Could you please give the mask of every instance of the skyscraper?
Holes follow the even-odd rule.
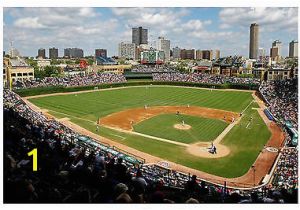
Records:
[[[290,42],[289,45],[289,57],[298,57],[298,41],[296,40],[294,40]]]
[[[167,40],[163,37],[158,37],[157,49],[163,51],[164,51],[165,57],[165,61],[169,61],[170,59],[170,40]]]
[[[58,58],[58,49],[53,47],[54,48],[49,48],[49,57],[50,59],[54,59]]]
[[[255,23],[252,23],[250,27],[250,36],[249,53],[249,58],[252,59],[256,59],[258,58],[258,54],[259,38],[259,25]]]
[[[39,50],[38,48],[38,56],[36,57],[40,57],[44,59],[46,58],[46,53],[44,48],[40,48]]]
[[[132,43],[136,44],[136,46],[140,45],[141,44],[148,44],[148,29],[144,29],[141,27],[137,27],[139,28],[132,28]]]

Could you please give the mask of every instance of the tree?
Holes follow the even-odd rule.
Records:
[[[121,59],[117,62],[121,65],[125,64],[125,60],[123,59]]]
[[[30,66],[35,68],[36,66],[37,68],[37,61],[33,60],[33,58],[30,58],[25,61],[30,65]]]
[[[44,69],[45,77],[56,76],[58,76],[60,73],[60,67],[52,66],[46,66]]]
[[[39,69],[40,68],[34,68],[34,74],[35,78],[43,79],[45,76],[45,72],[44,71]]]
[[[93,58],[89,58],[87,62],[89,66],[90,65],[93,65],[94,61],[94,59]]]
[[[56,59],[52,59],[51,61],[51,65],[57,65],[63,63],[61,60]]]

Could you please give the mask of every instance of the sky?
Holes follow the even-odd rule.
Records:
[[[3,26],[4,50],[9,52],[10,40],[23,56],[36,56],[38,48],[45,48],[47,57],[49,47],[55,47],[59,49],[59,56],[63,56],[63,49],[71,47],[83,48],[85,55],[94,55],[95,48],[104,48],[108,50],[108,56],[118,55],[118,42],[131,42],[131,28],[141,26],[148,29],[148,39],[153,47],[158,37],[163,36],[171,41],[171,48],[177,47],[188,49],[220,49],[221,56],[236,55],[249,56],[249,26],[256,21],[260,26],[260,41],[259,46],[265,49],[268,55],[273,41],[280,40],[283,46],[282,51],[283,56],[288,56],[288,42],[298,39],[298,8],[278,8],[273,7],[265,8],[261,7],[253,8],[248,7],[238,8],[143,8],[99,8],[61,7],[49,8],[45,7],[25,8],[4,8]]]

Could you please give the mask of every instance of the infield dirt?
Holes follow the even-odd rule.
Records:
[[[201,117],[215,119],[224,120],[224,116],[227,123],[231,123],[232,117],[238,118],[239,114],[234,112],[227,111],[208,108],[201,107],[187,106],[154,106],[156,107],[141,108],[129,109],[111,114],[102,118],[100,124],[105,126],[112,127],[132,131],[133,129],[132,125],[137,124],[142,121],[161,114],[167,114],[174,113],[174,115],[178,113],[181,114]]]

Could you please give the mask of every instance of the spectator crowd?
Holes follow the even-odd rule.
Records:
[[[287,189],[293,189],[298,188],[298,152],[297,148],[293,147],[287,147],[289,148],[284,148],[282,149],[280,158],[276,166],[276,168],[274,174],[273,184],[275,187]]]
[[[268,189],[264,187],[257,190],[245,191],[231,189],[202,181],[195,176],[190,177],[189,175],[154,164],[144,165],[140,162],[137,164],[126,160],[121,153],[110,148],[105,150],[101,144],[94,141],[87,143],[81,142],[78,134],[55,120],[46,118],[43,114],[32,110],[18,95],[9,90],[4,90],[4,202],[13,203],[112,203],[246,203],[270,203],[297,202],[297,166],[294,161],[297,156],[296,148],[284,150],[276,170],[277,177],[273,182],[273,186]],[[32,172],[32,158],[26,154],[34,148],[38,148],[38,172]]]
[[[176,72],[176,70],[170,67],[162,65],[152,66],[143,65],[139,65],[134,67],[133,67],[131,71],[131,72],[140,73],[148,73],[165,72]]]
[[[260,92],[268,103],[268,108],[275,118],[276,118],[283,124],[288,121],[292,124],[295,129],[298,130],[298,79],[289,79],[286,80],[263,81],[260,87]]]
[[[13,83],[13,87],[17,89],[24,88],[44,87],[55,86],[63,86],[67,87],[82,86],[89,86],[103,84],[119,83],[123,83],[127,81],[126,80],[125,76],[121,74],[109,73],[91,73],[85,76],[83,75],[75,75],[63,77],[46,77],[43,79],[39,80],[35,80],[17,81]]]
[[[231,76],[231,77],[223,75],[204,74],[198,73],[189,73],[191,74],[183,73],[153,73],[153,80],[156,81],[177,82],[187,82],[194,83],[215,84],[223,84],[227,83],[234,84],[245,84],[258,85],[260,84],[260,80],[255,78],[245,78],[235,77]]]

